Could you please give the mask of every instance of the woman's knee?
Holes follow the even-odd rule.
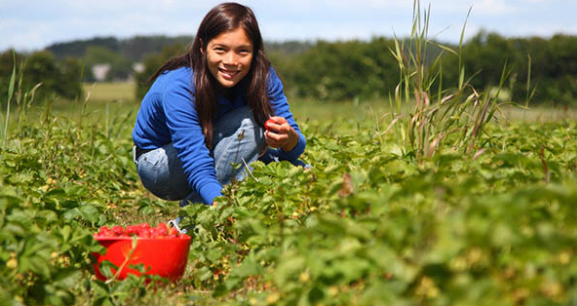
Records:
[[[186,197],[191,191],[183,171],[181,163],[176,155],[176,151],[172,148],[166,146],[161,148],[154,150],[144,154],[138,159],[137,172],[144,187],[156,196],[165,200],[180,200]]]

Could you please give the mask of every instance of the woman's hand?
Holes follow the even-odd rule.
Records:
[[[269,147],[280,148],[284,151],[289,151],[293,150],[298,143],[299,137],[298,133],[292,128],[288,122],[284,117],[274,116],[269,119],[265,124],[266,131],[264,133],[266,141]]]

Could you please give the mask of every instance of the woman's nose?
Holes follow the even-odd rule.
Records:
[[[234,52],[229,52],[225,57],[224,63],[227,64],[231,65],[235,65],[237,62],[238,58]]]

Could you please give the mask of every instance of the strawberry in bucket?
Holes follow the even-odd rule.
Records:
[[[189,235],[181,234],[175,227],[168,227],[164,222],[152,228],[147,222],[136,225],[130,225],[125,228],[121,226],[114,226],[110,228],[106,226],[101,227],[94,237],[106,250],[105,254],[93,253],[97,262],[94,267],[96,277],[101,280],[107,280],[100,270],[102,262],[107,260],[119,268],[120,272],[111,269],[117,279],[124,279],[129,274],[141,275],[141,272],[129,266],[143,264],[147,275],[157,275],[175,282],[181,278],[186,267],[191,239]]]

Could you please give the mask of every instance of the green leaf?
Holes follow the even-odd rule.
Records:
[[[47,192],[44,196],[44,198],[50,198],[57,199],[61,200],[66,198],[66,192],[61,188],[56,188]]]
[[[278,266],[273,276],[276,285],[281,288],[285,286],[290,283],[292,279],[296,279],[300,272],[304,270],[306,266],[306,262],[304,258],[299,256],[295,256],[287,255],[284,260],[280,261]]]
[[[64,289],[72,290],[80,281],[82,277],[82,274],[80,270],[72,268],[68,268],[60,271],[58,273],[55,277],[54,285]]]
[[[66,220],[72,220],[82,215],[79,209],[77,208],[71,208],[73,209],[69,209],[64,212],[63,217]]]
[[[31,271],[41,275],[46,278],[50,278],[51,273],[50,266],[51,266],[48,260],[39,256],[35,256],[33,255],[29,257],[28,258],[28,264]]]
[[[81,205],[79,211],[81,216],[87,220],[92,223],[96,223],[98,220],[100,212],[97,208],[89,204],[85,205]]]
[[[108,279],[110,279],[114,277],[115,273],[113,270],[114,268],[114,271],[118,271],[118,266],[115,265],[111,262],[107,260],[105,260],[100,263],[100,267],[99,268],[101,273]]]
[[[63,241],[68,241],[70,239],[71,235],[71,227],[68,225],[64,225],[66,226],[62,227],[60,231],[63,239]]]
[[[97,280],[96,280],[91,283],[92,285],[92,287],[95,292],[97,296],[103,296],[107,297],[110,293],[110,289],[108,285],[101,281]]]
[[[239,266],[230,273],[241,278],[245,278],[249,276],[253,276],[258,275],[263,272],[261,271],[263,270],[261,265],[257,263],[255,258],[254,253],[251,252],[243,261],[240,266]]]

